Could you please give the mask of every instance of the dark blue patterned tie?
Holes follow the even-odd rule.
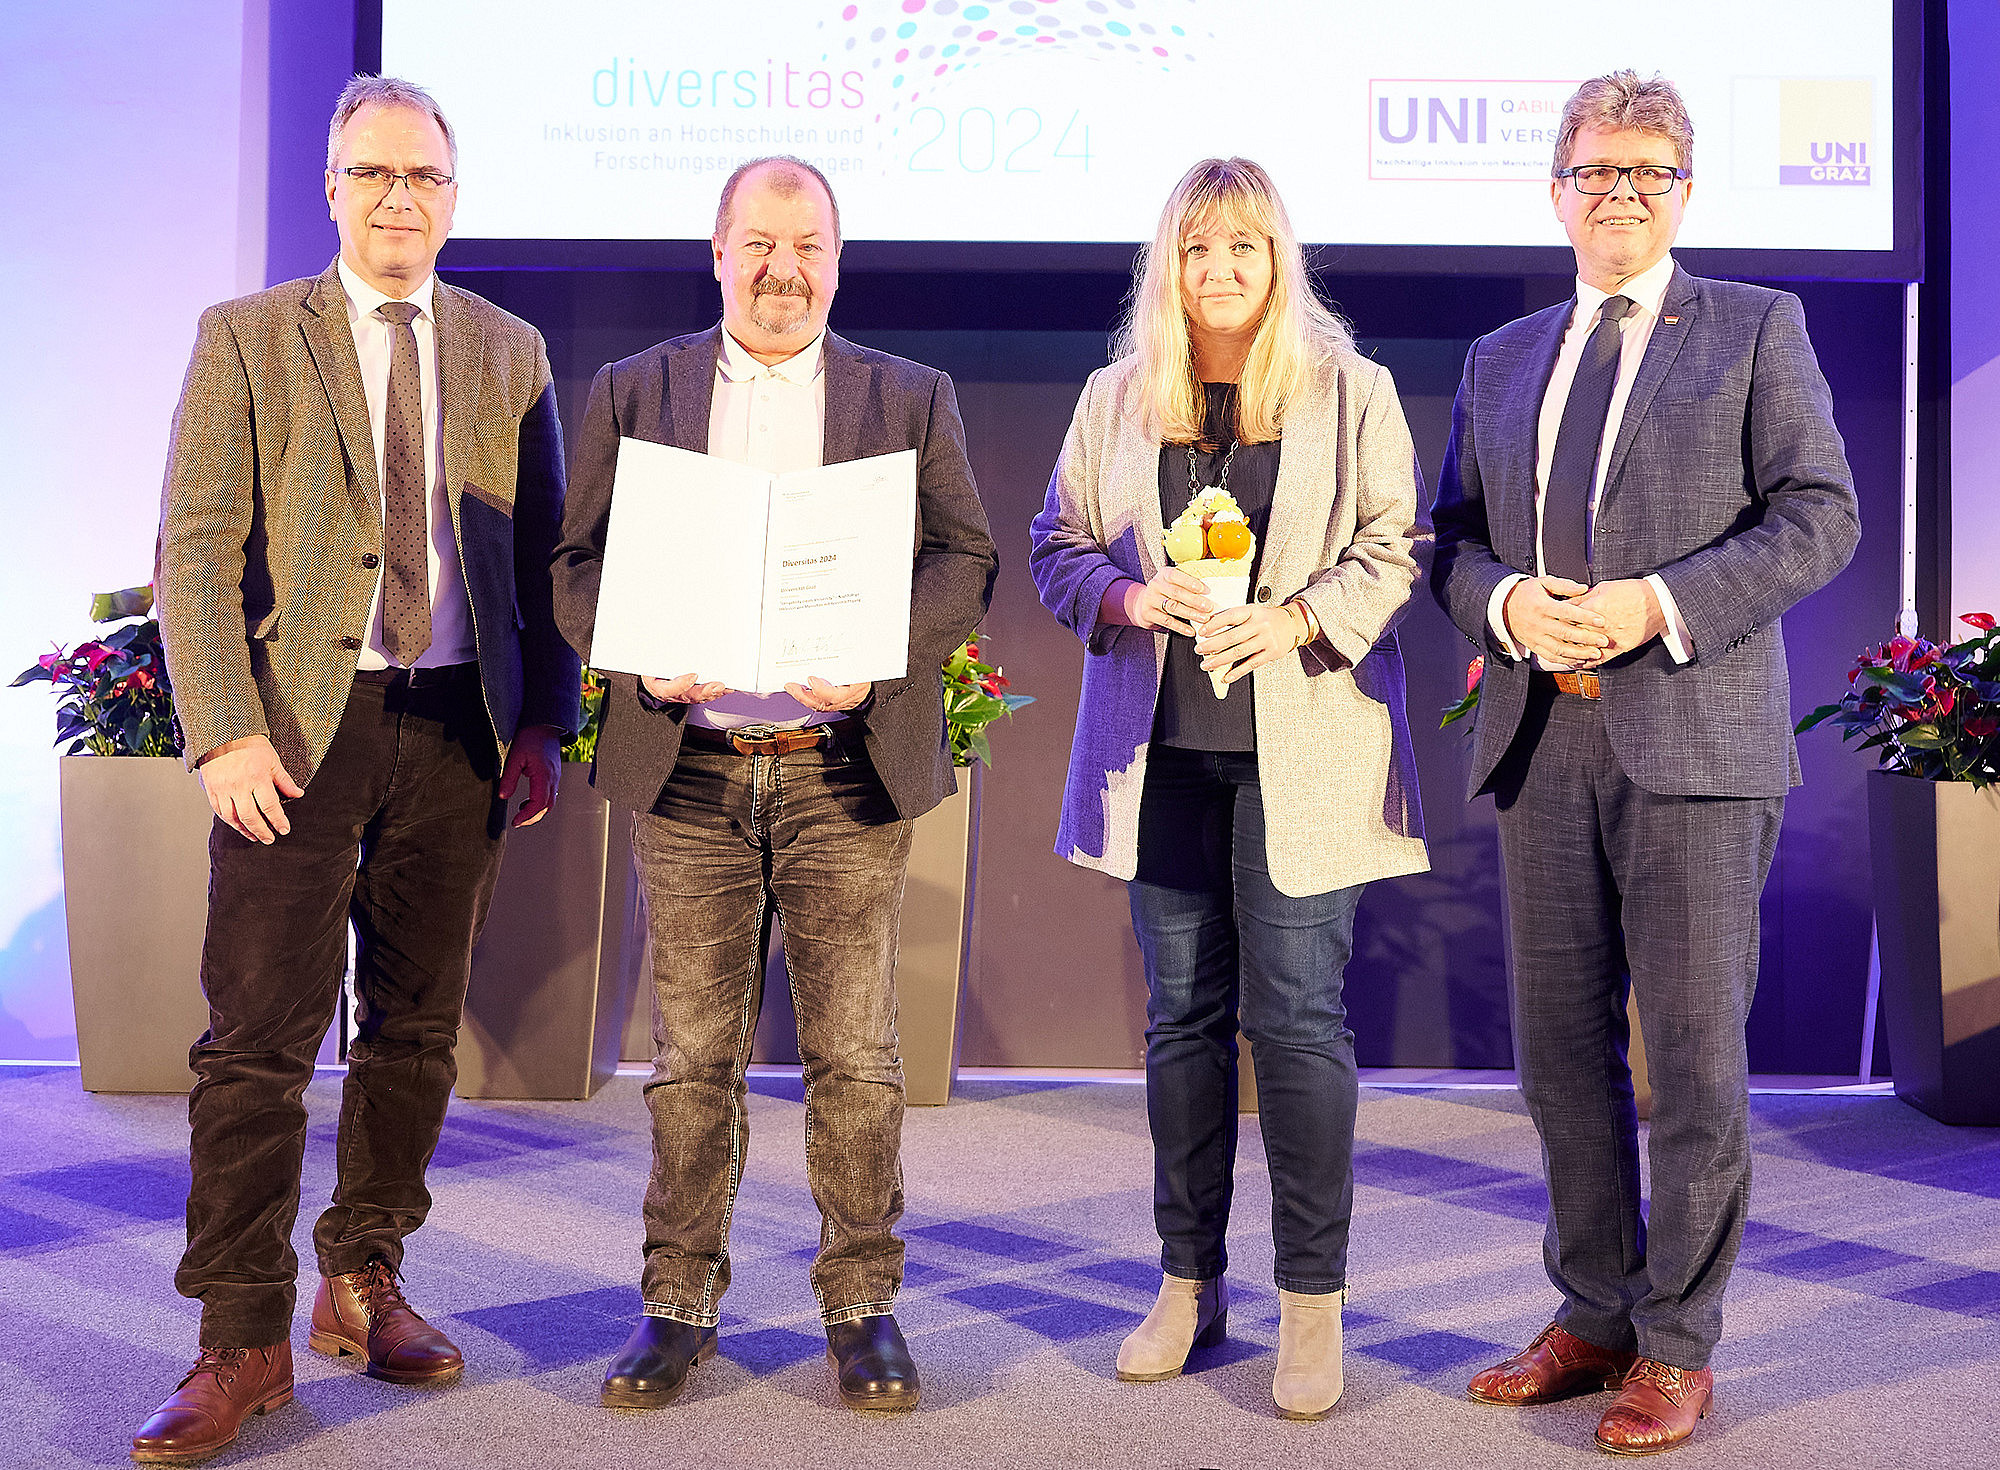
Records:
[[[1563,411],[1542,505],[1542,572],[1586,584],[1590,582],[1590,505],[1605,426],[1621,360],[1620,321],[1635,304],[1622,295],[1608,298],[1581,357]]]
[[[390,301],[376,309],[391,326],[392,358],[386,402],[384,450],[384,568],[382,597],[383,639],[386,651],[398,664],[411,667],[431,643],[432,631],[428,567],[424,437],[422,421],[418,348],[411,323],[419,311],[411,302]]]

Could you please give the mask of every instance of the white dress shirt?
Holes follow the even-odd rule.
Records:
[[[797,354],[775,365],[763,365],[724,329],[718,355],[709,423],[708,454],[774,473],[821,467],[823,460],[825,401],[823,332]],[[767,693],[732,691],[713,701],[690,707],[686,723],[724,729],[753,724],[796,726],[843,719],[843,714],[813,711],[782,691]]]
[[[1603,488],[1604,477],[1636,374],[1651,338],[1675,264],[1669,254],[1640,274],[1623,282],[1615,293],[1604,292],[1577,278],[1575,307],[1562,342],[1540,411],[1535,489],[1536,567],[1543,569],[1542,511],[1547,481],[1566,404],[1581,357],[1598,320],[1602,305],[1613,294],[1622,295],[1635,304],[1620,322],[1620,360],[1596,464],[1589,509],[1593,525]],[[1693,656],[1691,636],[1663,579],[1653,573],[1644,579],[1656,595],[1667,625],[1661,640],[1677,663],[1687,663]],[[1489,599],[1489,626],[1513,658],[1522,658],[1526,651],[1512,640],[1503,619],[1506,595],[1525,577],[1518,572],[1503,579]],[[1536,658],[1537,667],[1566,667]]]
[[[448,503],[442,463],[441,397],[432,301],[436,282],[434,274],[407,298],[419,311],[410,324],[417,343],[420,385],[420,411],[426,447],[425,463],[428,563],[433,638],[415,666],[432,667],[473,661],[477,658],[472,619]],[[392,359],[392,326],[375,311],[391,298],[364,282],[342,259],[338,265],[368,410],[378,486],[384,486],[386,403]],[[376,671],[396,664],[386,651],[382,622],[382,578],[378,572],[357,668]]]

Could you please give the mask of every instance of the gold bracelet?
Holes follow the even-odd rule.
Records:
[[[1296,651],[1312,640],[1313,635],[1311,619],[1307,611],[1297,601],[1289,600],[1283,606],[1296,616],[1299,627],[1299,632],[1291,651]]]

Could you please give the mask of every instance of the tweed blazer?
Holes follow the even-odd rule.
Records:
[[[190,764],[231,739],[267,734],[290,775],[307,785],[331,743],[347,700],[379,571],[383,513],[367,405],[337,268],[292,281],[205,310],[172,429],[156,558],[157,598],[168,669]],[[555,626],[549,570],[564,494],[561,435],[544,343],[536,329],[472,294],[437,281],[433,298],[443,416],[443,476],[471,609],[486,707],[502,754],[523,724],[542,724],[573,732],[580,722],[579,664]]]
[[[1807,335],[1801,302],[1788,292],[1691,276],[1676,266],[1609,454],[1593,527],[1592,572],[1596,581],[1660,575],[1692,636],[1692,661],[1678,665],[1659,639],[1607,663],[1601,671],[1602,719],[1620,766],[1636,784],[1661,795],[1777,797],[1799,781],[1780,614],[1842,570],[1859,542],[1858,504],[1829,392]],[[1467,795],[1483,792],[1515,736],[1526,702],[1530,663],[1512,658],[1491,634],[1487,609],[1493,591],[1508,574],[1536,572],[1536,472],[1541,404],[1573,309],[1573,300],[1516,321],[1473,343],[1466,360],[1438,492],[1435,594],[1449,616],[1487,657]]]
[[[1344,349],[1323,362],[1306,394],[1286,409],[1278,477],[1251,597],[1259,603],[1305,600],[1320,621],[1322,639],[1251,674],[1269,870],[1279,891],[1298,897],[1427,869],[1417,777],[1407,725],[1403,666],[1393,626],[1403,615],[1427,557],[1430,535],[1412,441],[1389,372]],[[1071,862],[1129,880],[1136,871],[1141,796],[1169,634],[1097,621],[1102,593],[1122,577],[1145,583],[1165,561],[1158,473],[1161,441],[1143,427],[1133,357],[1094,372],[1085,385],[1042,509],[1032,524],[1031,570],[1044,605],[1086,644],[1082,692],[1055,851]]]
[[[966,452],[963,428],[950,378],[937,370],[852,344],[829,331],[824,340],[825,409],[822,458],[827,465],[914,448],[917,453],[917,509],[907,676],[876,682],[861,727],[873,767],[903,819],[915,818],[956,789],[955,771],[945,743],[941,664],[974,629],[989,603],[998,561]],[[589,658],[619,441],[629,437],[705,453],[722,327],[670,340],[598,371],[573,456],[571,487],[555,569],[557,617],[570,643]],[[636,676],[611,674],[592,782],[612,802],[646,812],[656,803],[676,764],[686,706],[652,710],[638,703]]]

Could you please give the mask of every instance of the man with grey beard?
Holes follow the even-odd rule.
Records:
[[[573,646],[589,657],[620,437],[663,443],[780,473],[912,449],[917,454],[917,523],[867,528],[878,536],[911,539],[914,559],[907,677],[842,686],[814,677],[776,691],[731,691],[698,669],[659,670],[657,677],[612,676],[592,780],[611,801],[636,810],[634,841],[650,904],[656,1066],[645,1091],[654,1122],[654,1164],[645,1202],[644,1317],[606,1373],[601,1401],[611,1408],[659,1408],[679,1395],[691,1366],[715,1352],[720,1298],[731,1280],[726,1238],[748,1139],[745,1072],[760,1003],[770,923],[780,922],[804,1068],[808,1181],[824,1222],[811,1275],[841,1398],[856,1409],[907,1410],[918,1405],[919,1377],[892,1313],[902,1276],[900,1134],[904,1103],[893,972],[912,822],[956,785],[944,738],[940,664],[972,632],[988,601],[998,562],[973,480],[951,381],[938,371],[850,344],[825,328],[838,280],[840,215],[825,177],[798,158],[746,162],[724,184],[711,245],[724,308],[720,326],[662,344],[598,372],[579,437],[555,578],[558,621]]]

